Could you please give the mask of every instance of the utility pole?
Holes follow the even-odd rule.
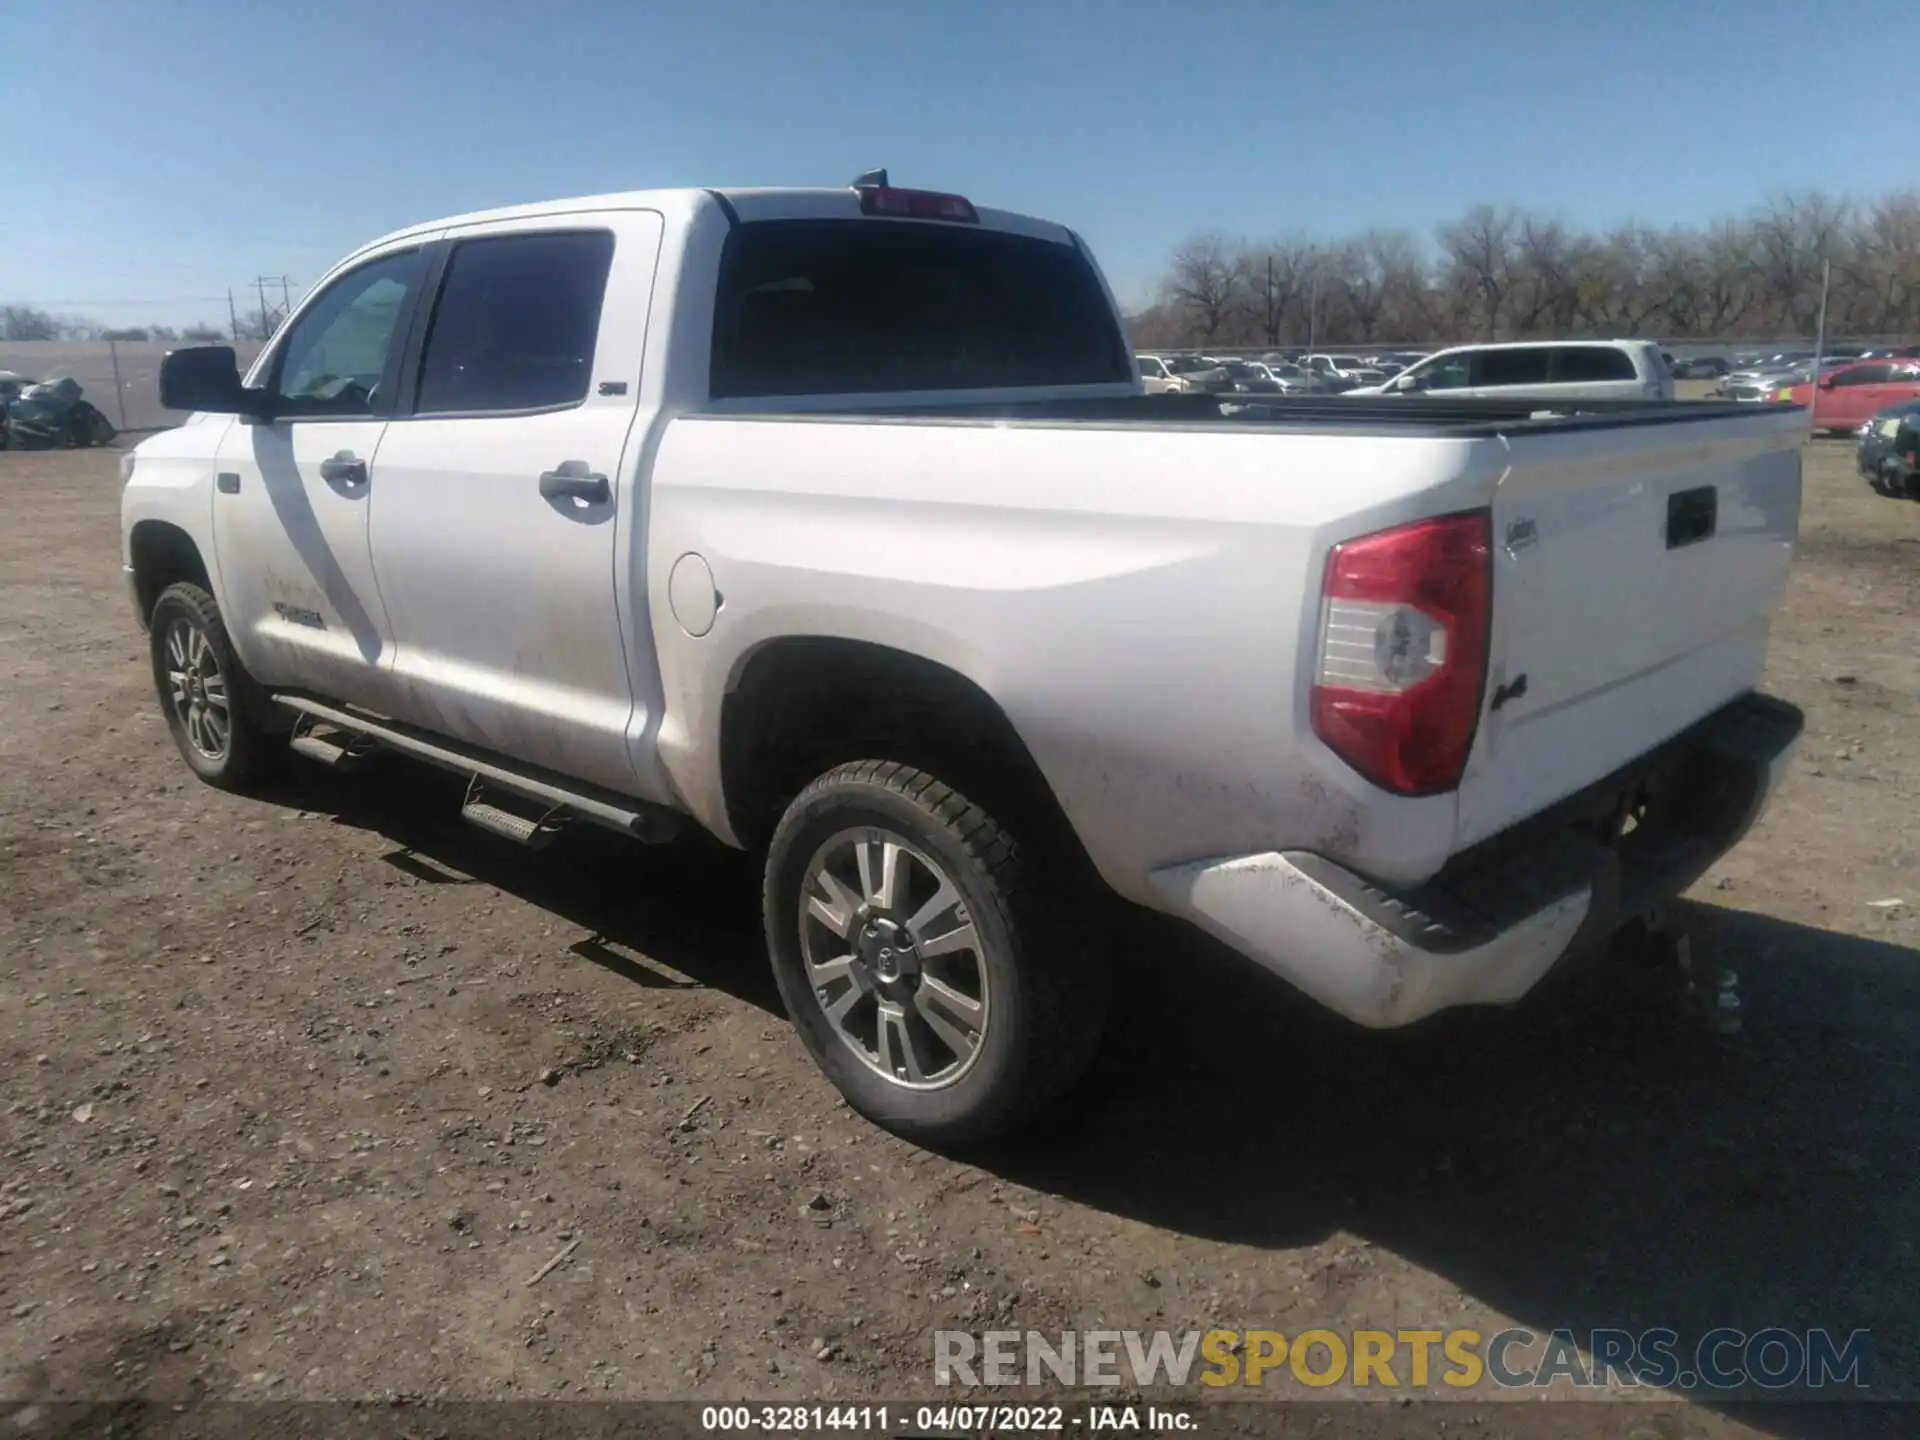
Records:
[[[110,342],[110,358],[121,430],[125,431],[128,427],[125,407],[124,388],[117,359],[117,342]]]
[[[1810,374],[1810,388],[1808,394],[1808,415],[1810,436],[1812,432],[1815,409],[1817,405],[1823,357],[1831,272],[1831,259],[1823,257],[1822,284],[1816,330],[1815,352]]]
[[[283,303],[281,314],[283,321],[291,315],[291,304],[288,277],[283,275],[280,279]]]
[[[264,343],[270,338],[269,319],[269,314],[265,297],[265,277],[256,276],[256,282],[257,292],[259,300],[260,334],[259,339]]]
[[[232,340],[237,344],[240,338],[236,307],[234,302],[232,286],[228,286],[228,298],[230,318],[230,331]]]
[[[1269,346],[1276,346],[1279,342],[1279,316],[1274,301],[1274,271],[1273,258],[1270,253],[1266,258],[1266,302],[1267,342]]]

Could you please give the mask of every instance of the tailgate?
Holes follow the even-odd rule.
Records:
[[[1492,511],[1494,581],[1487,705],[1460,788],[1456,847],[1471,845],[1608,774],[1758,683],[1764,668],[1768,626],[1782,595],[1798,525],[1805,413],[1797,409],[1640,425],[1515,432],[1508,437],[1509,467],[1495,489]]]

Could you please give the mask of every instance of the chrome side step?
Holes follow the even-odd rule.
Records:
[[[586,820],[645,842],[666,841],[679,832],[681,817],[677,812],[538,772],[523,771],[502,758],[404,724],[296,694],[277,693],[271,699],[303,718],[296,722],[296,740],[308,739],[312,745],[292,747],[321,759],[321,744],[352,754],[354,745],[372,745],[406,754],[465,776],[470,781],[463,816],[478,826],[522,844],[544,844],[568,819]],[[498,795],[486,795],[481,786],[519,800],[539,817],[535,819],[500,805]],[[344,747],[336,737],[311,734],[316,722],[353,737]]]
[[[546,805],[540,814],[525,814],[486,798],[489,791],[478,774],[470,778],[461,813],[463,819],[479,828],[531,849],[543,849],[562,831],[569,819],[564,805]]]

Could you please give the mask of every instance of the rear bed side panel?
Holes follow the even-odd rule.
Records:
[[[1601,447],[1579,434],[1518,433],[1511,439],[1511,464],[1494,495],[1495,614],[1489,677],[1489,703],[1460,790],[1460,847],[1471,845],[1593,781],[1758,684],[1764,667],[1769,624],[1784,589],[1798,523],[1802,416],[1783,414],[1764,423],[1732,422],[1613,431]],[[1669,513],[1676,495],[1712,489],[1714,532],[1701,540],[1668,546]]]
[[[722,696],[757,647],[782,635],[832,635],[906,649],[965,674],[999,702],[1028,746],[1102,873],[1119,892],[1151,903],[1147,873],[1168,862],[1290,845],[1339,856],[1370,875],[1419,877],[1445,861],[1455,828],[1452,796],[1403,801],[1375,792],[1311,737],[1300,676],[1311,661],[1322,559],[1330,541],[1438,511],[1485,503],[1504,456],[1497,442],[1428,438],[1162,432],[1071,426],[756,420],[684,417],[669,425],[653,470],[650,571],[666,701],[659,745],[680,793],[708,827],[729,835],[716,765]],[[706,558],[724,601],[711,633],[696,641],[674,625],[665,585],[675,559],[691,551]]]

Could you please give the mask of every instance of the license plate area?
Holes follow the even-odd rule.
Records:
[[[1700,543],[1712,537],[1717,523],[1717,486],[1705,486],[1673,493],[1668,498],[1666,525],[1666,546],[1670,550]]]

